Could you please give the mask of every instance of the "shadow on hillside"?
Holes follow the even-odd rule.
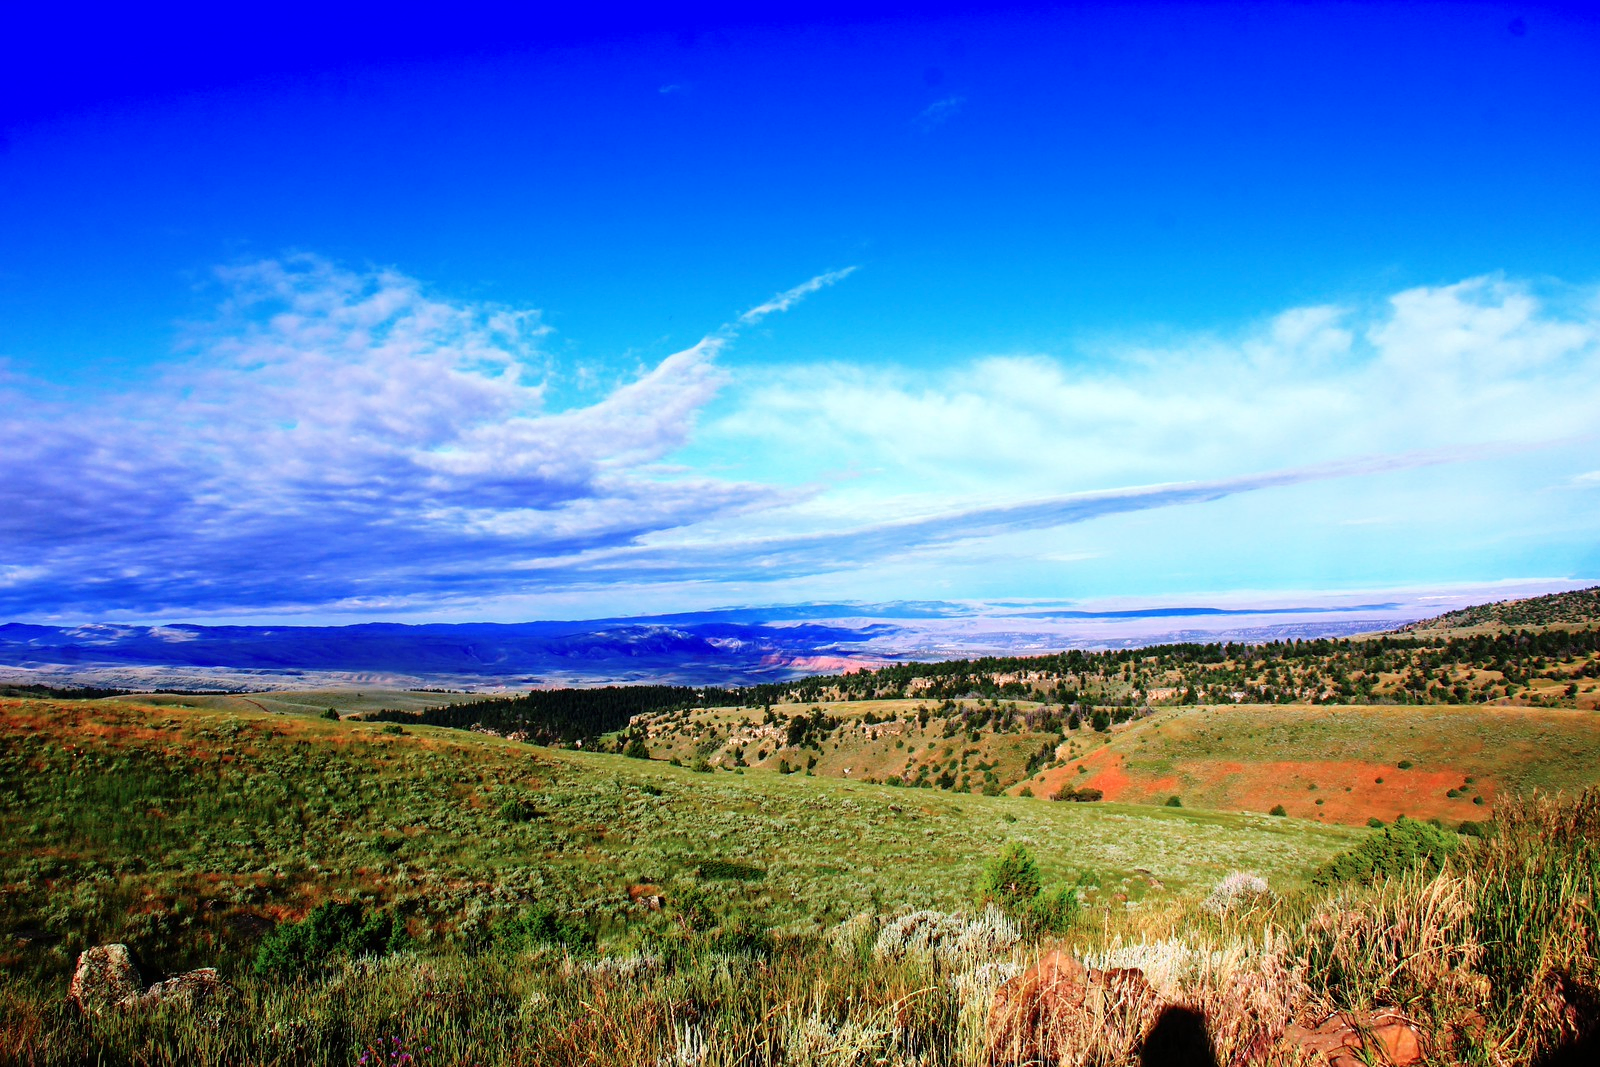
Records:
[[[1215,1052],[1202,1014],[1189,1008],[1175,1006],[1164,1009],[1145,1038],[1140,1056],[1140,1067],[1217,1067]]]

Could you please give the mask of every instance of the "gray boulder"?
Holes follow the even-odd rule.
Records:
[[[142,979],[128,947],[123,944],[109,944],[89,948],[80,955],[68,992],[68,1000],[85,1014],[92,1015],[101,1013],[112,1007],[122,1007],[136,1002],[141,997]]]
[[[237,990],[221,978],[216,968],[201,968],[157,982],[145,988],[131,952],[125,944],[110,944],[90,948],[81,954],[68,993],[68,1000],[86,1015],[98,1015],[109,1009],[142,1009],[167,1004],[189,1013],[207,1018],[220,1018],[237,999]]]

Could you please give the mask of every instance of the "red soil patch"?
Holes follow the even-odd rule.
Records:
[[[1157,779],[1149,784],[1149,789],[1155,794],[1161,795],[1157,798],[1163,801],[1168,797],[1181,792],[1181,782],[1174,776],[1168,776]]]
[[[1266,812],[1281,803],[1290,816],[1359,826],[1374,816],[1389,823],[1401,814],[1420,819],[1436,817],[1452,826],[1461,821],[1489,819],[1496,790],[1493,782],[1480,776],[1472,785],[1464,785],[1464,772],[1450,768],[1400,769],[1395,765],[1355,761],[1269,761],[1250,763],[1214,760],[1178,760],[1175,772],[1157,776],[1128,770],[1120,753],[1104,747],[1059,768],[1050,769],[1026,783],[1037,797],[1049,798],[1064,786],[1101,789],[1105,801],[1157,804],[1176,794],[1190,807]],[[1465,786],[1463,797],[1447,798],[1447,791]],[[1484,805],[1472,804],[1472,796],[1483,796]],[[1078,765],[1088,768],[1088,773],[1078,774]]]
[[[1080,788],[1095,788],[1101,790],[1105,801],[1120,801],[1135,783],[1122,765],[1123,755],[1103,747],[1081,758],[1068,761],[1064,767],[1049,769],[1029,783],[1035,795],[1048,798],[1053,796],[1064,787]],[[1089,770],[1087,774],[1080,774],[1077,768],[1081,765]]]
[[[1077,788],[1092,788],[1101,790],[1104,799],[1114,801],[1125,799],[1125,795],[1133,784],[1133,780],[1123,765],[1120,755],[1107,754],[1104,758],[1082,761],[1090,770],[1089,775],[1076,775],[1083,780],[1077,784]]]
[[[1399,769],[1394,765],[1352,761],[1280,761],[1243,765],[1236,763],[1197,761],[1181,765],[1186,776],[1198,782],[1197,794],[1216,806],[1265,811],[1281,803],[1291,816],[1359,824],[1374,816],[1389,822],[1401,814],[1420,819],[1438,817],[1450,824],[1467,819],[1487,819],[1494,791],[1492,784],[1481,780],[1467,787],[1464,798],[1447,798],[1447,791],[1464,785],[1464,772],[1451,769]],[[1485,805],[1474,805],[1470,800],[1473,795],[1483,796]]]

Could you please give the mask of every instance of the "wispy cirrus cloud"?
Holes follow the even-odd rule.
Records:
[[[714,572],[721,581],[769,581],[856,568],[942,546],[1088,522],[1110,516],[1207,503],[1256,491],[1466,462],[1510,454],[1539,446],[1487,445],[1369,456],[1228,478],[1080,493],[1018,503],[941,512],[916,519],[870,524],[792,536],[632,546],[592,554],[586,558],[534,566],[544,583],[584,585],[621,581],[694,581]]]
[[[966,99],[958,94],[935,101],[920,112],[916,120],[917,124],[924,132],[928,132],[957,115],[966,104]]]
[[[737,320],[740,325],[754,325],[773,313],[787,311],[806,296],[832,285],[848,277],[859,268],[851,266],[842,269],[821,274],[800,285],[783,292],[743,313]]]
[[[546,327],[536,312],[440,298],[397,271],[348,271],[311,256],[224,270],[227,296],[214,319],[190,330],[188,354],[140,390],[114,398],[57,398],[16,379],[0,383],[0,617],[89,618],[220,614],[404,614],[572,591],[610,590],[711,589],[847,575],[960,550],[981,561],[1003,540],[1146,512],[1252,497],[1263,492],[1510,456],[1563,436],[1583,443],[1600,398],[1600,315],[1592,302],[1552,316],[1520,287],[1492,279],[1400,294],[1367,322],[1334,308],[1295,309],[1234,342],[1203,338],[1165,349],[1127,347],[1097,364],[1004,356],[929,375],[811,364],[776,374],[747,371],[726,416],[696,432],[706,406],[734,380],[717,359],[742,330],[849,275],[853,268],[821,275],[763,302],[590,405],[552,412],[546,405]],[[661,465],[695,438],[748,452],[742,478]],[[1033,558],[1072,567],[1107,555],[1106,547],[1051,543],[1035,545]],[[795,463],[872,468],[858,481],[795,475]],[[1393,500],[1358,513],[1406,515]]]
[[[631,543],[646,534],[792,499],[793,491],[691,476],[662,477],[651,465],[686,441],[697,415],[725,380],[714,364],[727,336],[710,336],[588,407],[552,413],[544,409],[544,326],[536,312],[445,301],[396,271],[351,272],[312,256],[220,271],[229,293],[215,320],[194,330],[190,357],[113,406],[16,400],[0,427],[0,543],[5,544],[0,609],[8,614],[263,608],[388,602],[448,594],[463,574],[502,576],[526,560]]]

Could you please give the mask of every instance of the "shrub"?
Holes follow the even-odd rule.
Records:
[[[710,928],[716,920],[716,909],[710,896],[704,891],[692,885],[679,885],[668,898],[674,920],[687,931],[702,931]]]
[[[329,708],[321,714],[321,718],[332,721],[340,721],[341,716],[337,710],[333,708]]]
[[[1019,843],[1014,842],[1007,845],[999,855],[987,864],[980,878],[976,896],[979,904],[994,908],[1031,936],[1065,933],[1075,921],[1080,910],[1076,887],[1059,887],[1050,893],[1042,892],[1042,877],[1037,863],[1027,848]]]
[[[1014,946],[1021,937],[1016,925],[996,908],[990,907],[977,917],[923,910],[898,916],[883,922],[873,943],[872,954],[876,959],[890,961],[911,958],[936,959],[954,961],[989,958]]]
[[[1165,806],[1175,808],[1181,808],[1182,806],[1180,796],[1174,795],[1168,798],[1165,802]]]
[[[1398,762],[1397,767],[1402,770],[1411,769],[1413,765],[1411,761],[1403,759]]]
[[[404,735],[406,732],[402,725],[390,723],[381,727],[381,733],[388,735]]]
[[[1281,803],[1276,805],[1270,810],[1269,814],[1273,816],[1282,817],[1287,816],[1287,812],[1284,806]]]
[[[650,759],[649,751],[641,738],[634,736],[629,739],[622,749],[622,755],[629,758],[642,759]]]
[[[538,905],[516,917],[503,919],[491,926],[489,933],[489,943],[494,947],[510,951],[519,951],[542,945],[554,945],[576,954],[592,950],[596,940],[595,932],[583,923],[570,917],[559,915],[546,906]]]
[[[860,912],[843,921],[826,935],[828,942],[833,951],[843,958],[861,963],[871,959],[880,924],[880,917],[868,912]]]
[[[703,755],[697,755],[690,766],[691,771],[698,773],[712,773],[714,769]]]
[[[1239,906],[1252,904],[1267,896],[1269,889],[1267,882],[1259,876],[1246,872],[1234,871],[1220,881],[1202,903],[1201,907],[1221,917]]]
[[[1077,802],[1096,802],[1102,799],[1103,793],[1100,789],[1087,787],[1083,788],[1075,788],[1065,785],[1051,798],[1056,801]]]
[[[302,973],[337,956],[383,955],[403,947],[408,942],[403,924],[387,911],[367,913],[360,904],[328,901],[320,905],[300,922],[281,924],[269,933],[258,946],[253,965],[256,974],[285,976]]]
[[[1047,763],[1053,760],[1055,756],[1056,744],[1047,742],[1028,759],[1024,772],[1025,776],[1031,776]]]
[[[696,874],[704,879],[743,881],[760,881],[766,877],[766,870],[749,864],[719,859],[708,859],[700,862],[696,868]]]
[[[501,820],[510,823],[525,823],[533,820],[542,814],[529,801],[521,797],[514,797],[504,802],[500,807],[498,813]]]
[[[1400,816],[1393,825],[1374,835],[1354,849],[1338,856],[1313,873],[1311,880],[1314,885],[1325,886],[1352,881],[1370,881],[1398,876],[1418,867],[1430,873],[1439,870],[1445,858],[1458,847],[1459,837],[1437,827]]]
[[[997,905],[1007,915],[1014,915],[1041,893],[1042,881],[1038,865],[1027,848],[1018,842],[1007,844],[1001,854],[986,865],[979,883],[977,896],[980,903]]]
[[[1023,925],[1030,933],[1059,935],[1067,933],[1078,918],[1081,907],[1075,887],[1060,886],[1052,892],[1040,892],[1027,906],[1022,916]]]
[[[1382,820],[1374,816],[1368,818],[1366,825],[1370,828],[1378,829],[1382,828],[1385,824]]]

